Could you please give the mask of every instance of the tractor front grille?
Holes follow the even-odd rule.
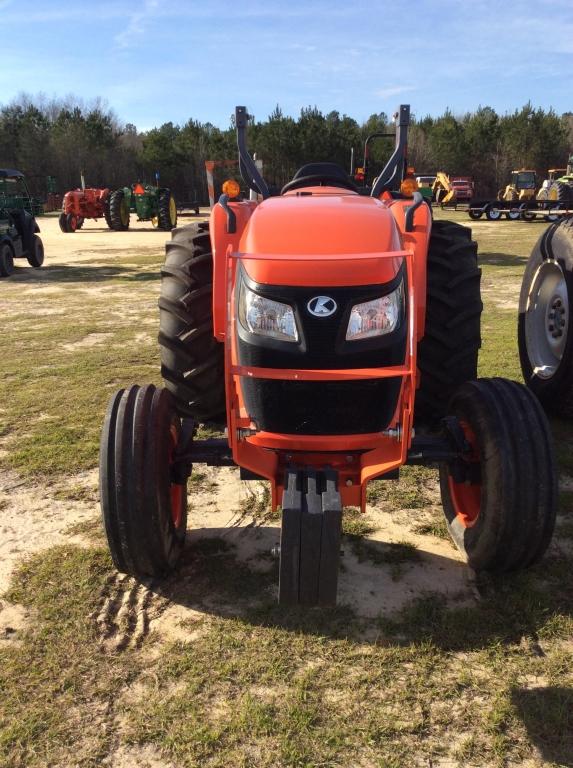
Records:
[[[301,336],[299,344],[274,340],[248,333],[240,325],[237,342],[240,365],[275,368],[319,369],[324,370],[396,366],[404,363],[408,325],[404,322],[392,333],[377,338],[347,342],[345,336],[351,309],[355,305],[391,292],[404,277],[402,270],[392,283],[381,285],[338,287],[291,287],[254,284],[243,272],[241,276],[252,291],[270,299],[292,305]],[[341,381],[297,381],[254,379],[249,377],[241,380],[242,391],[248,413],[260,430],[291,434],[324,435],[361,434],[381,431],[387,427],[395,411],[401,383],[400,378]],[[306,310],[309,300],[318,295],[327,295],[337,302],[337,310],[330,318],[315,318]]]

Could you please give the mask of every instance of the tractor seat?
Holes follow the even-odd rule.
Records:
[[[310,186],[330,186],[339,187],[353,191],[358,192],[358,188],[343,169],[338,164],[329,162],[320,162],[318,163],[308,163],[299,168],[291,181],[286,184],[281,190],[281,194],[292,190]]]

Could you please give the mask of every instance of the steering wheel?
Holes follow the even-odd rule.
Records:
[[[338,176],[331,175],[313,174],[311,175],[303,176],[292,180],[283,186],[280,195],[284,194],[289,191],[303,187],[317,185],[325,185],[338,187],[356,192],[358,192],[358,188],[352,181],[344,179]]]

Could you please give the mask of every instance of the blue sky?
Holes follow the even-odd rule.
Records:
[[[182,124],[190,117],[226,128],[236,104],[245,104],[258,119],[265,119],[278,102],[285,113],[297,116],[302,106],[315,105],[326,112],[334,109],[361,120],[378,111],[392,112],[398,103],[410,103],[415,115],[440,114],[447,107],[460,113],[486,104],[501,112],[510,111],[531,100],[535,106],[573,112],[573,0],[315,0],[187,0],[106,0],[86,2],[79,0],[0,0],[0,19],[3,41],[0,51],[0,103],[6,103],[21,92],[51,96],[78,95],[87,101],[100,95],[124,122],[132,122],[144,130],[168,121]]]

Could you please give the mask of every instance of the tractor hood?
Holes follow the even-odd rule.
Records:
[[[267,199],[255,209],[242,235],[239,248],[245,269],[252,280],[258,283],[281,285],[322,286],[379,284],[391,281],[396,275],[402,263],[402,256],[383,257],[384,254],[399,252],[403,249],[395,219],[386,204],[376,199],[327,187],[315,187]],[[257,255],[257,259],[249,259],[250,254]]]

